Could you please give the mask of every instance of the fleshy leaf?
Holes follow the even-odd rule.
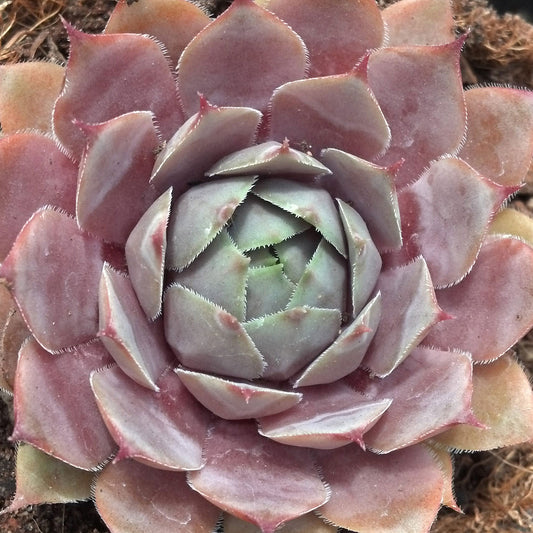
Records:
[[[283,241],[273,246],[275,253],[283,267],[285,275],[294,283],[298,282],[315,251],[322,237],[319,233],[312,228],[285,241]]]
[[[14,400],[15,424],[11,439],[24,441],[57,458],[73,466],[86,470],[94,469],[107,460],[114,450],[114,443],[101,419],[89,385],[88,377],[91,372],[111,362],[110,356],[100,343],[92,343],[55,355],[48,353],[32,339],[21,348],[15,381],[15,395]]]
[[[348,279],[345,261],[329,243],[323,237],[300,279],[292,295],[287,307],[305,306],[334,309],[345,309],[347,292]]]
[[[369,230],[376,245],[382,250],[398,248],[402,242],[400,223],[400,215],[394,180],[395,173],[400,169],[398,165],[388,168],[378,166],[345,152],[331,148],[322,151],[321,160],[332,170],[332,175],[323,179],[323,185],[332,195],[343,199],[351,205],[363,218]]]
[[[401,365],[390,375],[383,379],[377,378],[372,379],[360,371],[355,375],[355,388],[369,399],[392,398],[392,405],[365,436],[365,442],[368,447],[379,453],[387,453],[417,443],[445,430],[451,425],[462,424],[477,424],[470,407],[472,391],[472,365],[469,355],[456,352],[444,352],[418,346]],[[413,402],[417,405],[417,415],[413,416]]]
[[[169,278],[170,283],[178,283],[199,294],[211,302],[221,307],[241,321],[245,319],[246,284],[249,260],[234,244],[224,227],[207,248],[195,260],[192,264],[182,271],[177,273],[170,273]]]
[[[159,392],[154,392],[135,383],[115,365],[92,373],[90,383],[103,419],[111,434],[120,447],[114,462],[132,458],[157,469],[170,470],[194,470],[202,467],[205,461],[202,456],[202,449],[211,417],[207,411],[203,409],[189,393],[175,374],[169,371],[157,381]]]
[[[382,455],[365,452],[353,445],[339,450],[319,452],[318,461],[326,474],[331,493],[330,499],[319,511],[320,515],[332,523],[360,533],[374,533],[424,532],[429,530],[440,507],[443,488],[443,481],[440,469],[428,450],[421,445],[416,445],[402,450]]]
[[[91,484],[94,477],[93,473],[75,468],[29,445],[22,444],[17,447],[16,466],[16,493],[12,502],[0,513],[14,512],[27,506],[45,503],[70,503],[89,499],[91,495]]]
[[[468,128],[465,143],[460,152],[461,157],[487,178],[504,185],[520,185],[523,181],[530,164],[533,147],[533,92],[500,87],[482,87],[466,91],[465,95],[468,117]]]
[[[290,408],[299,402],[302,394],[271,388],[250,383],[232,381],[218,377],[177,368],[176,372],[183,383],[195,398],[217,416],[229,420],[235,420],[253,418],[275,414]]]
[[[384,48],[371,53],[368,65],[368,79],[391,130],[392,137],[390,146],[386,154],[378,160],[379,165],[387,166],[394,164],[400,160],[405,159],[396,176],[396,186],[402,187],[415,181],[430,161],[446,153],[452,153],[458,149],[465,133],[466,115],[459,66],[459,55],[463,40],[458,40],[453,43],[439,46],[413,46]],[[418,80],[417,91],[413,90],[413,80]]]
[[[262,356],[241,323],[231,314],[186,288],[176,284],[169,287],[165,294],[164,307],[165,332],[167,340],[179,359],[185,366],[197,370],[248,379],[253,379],[262,375],[265,364]]]
[[[462,160],[454,158],[445,158],[432,163],[417,182],[401,191],[399,195],[399,201],[401,209],[404,246],[396,259],[394,253],[384,259],[387,265],[393,261],[404,263],[422,254],[428,265],[433,283],[436,287],[442,287],[456,283],[468,273],[475,261],[490,222],[493,216],[507,196],[517,189],[510,187],[501,187],[484,178]]]
[[[39,343],[49,351],[58,351],[96,338],[98,319],[98,285],[103,263],[103,247],[101,242],[78,229],[75,220],[67,215],[46,207],[36,212],[20,232],[10,253],[0,268],[0,278],[6,278],[13,291],[14,296],[28,326]]]
[[[154,189],[148,186],[149,177],[155,160],[154,152],[159,142],[150,111],[129,113],[100,124],[91,125],[79,124],[87,138],[87,146],[81,161],[76,204],[76,215],[79,227],[99,237],[104,240],[124,245],[128,236],[142,215],[155,199],[157,195]]]
[[[223,180],[206,183],[193,187],[179,197],[173,207],[169,223],[168,235],[167,268],[181,270],[190,264],[213,240],[223,227],[230,219],[236,209],[246,197],[256,179],[252,177],[242,177],[240,178],[228,178]]]
[[[382,263],[381,257],[369,234],[367,226],[361,216],[350,206],[341,200],[337,200],[339,205],[339,211],[344,228],[348,246],[348,252],[350,268],[351,308],[352,315],[358,314],[366,304],[375,287],[380,274]]]
[[[294,216],[259,198],[250,196],[243,205],[237,209],[233,218],[230,233],[239,248],[245,251],[277,244],[295,235],[303,232],[309,228],[309,224],[302,219]]]
[[[517,361],[512,356],[504,356],[491,364],[474,365],[472,407],[476,417],[486,428],[466,426],[457,426],[437,436],[435,440],[439,443],[454,449],[465,450],[488,450],[504,446],[508,446],[533,440],[533,395],[528,378]]]
[[[266,7],[288,24],[302,37],[309,50],[310,68],[309,77],[317,77],[343,73],[351,70],[368,50],[381,46],[384,35],[384,29],[380,11],[374,0],[315,0],[311,1],[299,0],[270,0]]]
[[[205,453],[208,462],[202,470],[189,473],[188,477],[190,485],[208,500],[231,514],[255,524],[265,533],[273,533],[276,528],[284,522],[302,515],[318,507],[327,501],[328,493],[315,468],[310,450],[281,445],[258,435],[255,423],[247,422],[233,422],[219,421],[207,442]]]
[[[154,114],[163,138],[168,140],[183,122],[180,110],[175,82],[167,60],[160,46],[148,36],[132,34],[106,34],[92,35],[83,33],[67,25],[71,46],[69,59],[67,64],[65,87],[54,108],[54,131],[61,143],[78,160],[85,146],[85,136],[74,121],[90,124],[105,122],[110,119],[132,111],[150,111]]]
[[[78,174],[77,166],[63,153],[51,138],[35,133],[20,133],[0,138],[0,184],[2,192],[0,196],[0,262],[6,257],[17,235],[25,223],[38,208],[48,204],[56,206],[74,215],[77,178]],[[36,169],[39,169],[39,176],[36,180]]]
[[[328,193],[321,189],[315,189],[297,182],[283,179],[272,178],[260,181],[253,190],[253,194],[270,203],[304,220],[315,227],[323,236],[342,256],[346,258],[346,249],[342,225],[332,199]]]
[[[102,271],[99,294],[99,330],[98,335],[109,352],[125,374],[137,383],[152,390],[159,391],[156,382],[166,368],[173,363],[174,358],[165,341],[162,320],[153,323],[149,323],[139,303],[129,278],[105,264]]]
[[[311,361],[333,342],[339,331],[341,320],[341,312],[336,309],[324,309],[304,306],[293,308],[244,323],[244,328],[265,359],[267,366],[263,374],[265,378],[276,380],[285,380]]]
[[[454,40],[454,24],[452,6],[449,0],[403,0],[394,4],[389,5],[381,12],[388,31],[387,46],[414,45],[442,45]]]
[[[452,287],[436,291],[437,301],[444,310],[452,315],[453,319],[436,325],[429,334],[425,343],[445,349],[455,348],[472,353],[473,361],[484,362],[491,361],[501,355],[533,327],[533,308],[529,297],[533,291],[533,248],[515,238],[496,236],[487,239],[480,251],[478,258],[471,271],[461,282]]]
[[[196,111],[197,93],[201,92],[212,102],[217,105],[249,106],[264,112],[274,89],[284,83],[304,77],[306,68],[306,49],[300,37],[285,24],[271,13],[259,7],[251,0],[237,0],[221,15],[197,35],[185,49],[178,64],[180,94],[186,115],[190,116]]]
[[[347,151],[365,159],[375,157],[386,149],[390,140],[390,131],[381,110],[369,88],[366,78],[356,70],[346,74],[288,82],[275,90],[271,104],[271,138],[281,142],[287,137],[292,145],[317,155],[325,148],[332,147]],[[357,120],[350,119],[357,116]]]
[[[489,228],[489,233],[494,234],[512,235],[520,238],[533,247],[533,218],[524,213],[512,208],[507,208],[501,210],[494,218]]]
[[[363,358],[376,332],[381,315],[381,296],[379,292],[366,306],[351,324],[344,329],[333,343],[308,366],[294,382],[294,387],[331,383],[344,377],[356,370]]]
[[[449,317],[438,307],[427,266],[423,258],[419,257],[410,264],[383,272],[378,281],[377,288],[382,294],[382,315],[379,326],[362,364],[379,377],[384,377],[391,373],[409,354],[415,346],[419,344],[433,325]]]
[[[211,533],[214,529],[221,511],[188,488],[184,473],[165,471],[149,467],[132,460],[126,460],[108,465],[97,478],[94,489],[95,504],[100,515],[111,531],[134,533],[159,533],[173,531],[201,533]]]
[[[133,2],[125,0],[119,0],[110,16],[105,29],[105,33],[132,33],[152,35],[162,42],[171,59],[173,65],[176,65],[181,54],[192,38],[210,22],[209,18],[199,7],[184,0],[150,0],[150,2]]]
[[[168,189],[147,209],[130,234],[126,242],[125,251],[129,275],[139,302],[148,318],[154,320],[161,312],[164,272],[167,242],[167,226],[170,214],[172,195],[172,189]]]
[[[288,303],[295,286],[286,276],[283,272],[284,268],[282,264],[276,264],[268,266],[251,268],[248,271],[246,299],[246,319],[249,320],[280,311],[284,309]]]
[[[277,529],[275,533],[337,533],[337,528],[326,523],[313,513],[308,513],[295,519],[287,521],[284,525]],[[239,519],[234,516],[226,514],[223,521],[224,533],[261,533],[261,530],[253,524]]]
[[[13,392],[14,383],[19,351],[24,341],[31,335],[18,309],[13,308],[8,317],[0,334],[0,388],[4,389],[9,392]]]
[[[200,110],[189,119],[171,138],[157,157],[150,182],[161,191],[170,186],[174,187],[174,192],[177,196],[187,189],[190,183],[203,179],[205,174],[213,164],[228,154],[247,147],[254,141],[258,125],[261,119],[261,112],[248,107],[217,107],[210,104],[202,95],[200,101]]]
[[[207,171],[208,176],[221,176],[250,174],[267,175],[279,175],[284,177],[291,176],[295,178],[301,178],[310,179],[314,177],[332,173],[329,169],[308,154],[289,148],[289,143],[286,139],[283,143],[271,141],[249,147],[229,155],[223,158]]]
[[[288,410],[271,416],[260,418],[260,434],[278,442],[291,446],[306,447],[320,449],[332,449],[342,447],[355,442],[364,447],[363,434],[374,425],[391,404],[391,399],[369,400],[346,385],[337,382],[336,384],[305,388],[303,392],[303,398],[300,403]]]
[[[53,63],[32,61],[27,63],[5,64],[0,66],[0,119],[3,134],[11,134],[24,129],[35,129],[47,132],[51,131],[53,106],[56,99],[60,94],[64,77],[64,67]]]
[[[448,451],[437,445],[426,442],[425,444],[427,445],[438,462],[442,473],[444,482],[442,504],[462,514],[462,512],[455,499],[453,483],[454,477],[454,468],[453,459],[454,453]]]

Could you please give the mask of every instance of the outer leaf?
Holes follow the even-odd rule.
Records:
[[[454,26],[452,6],[449,0],[402,0],[385,8],[382,12],[383,19],[386,24],[388,32],[387,46],[414,45],[440,45],[450,43],[454,38]]]
[[[507,208],[501,210],[494,218],[489,228],[490,234],[513,235],[518,237],[533,247],[533,218],[532,218],[524,213],[512,208]]]
[[[114,464],[109,464],[98,477],[94,489],[95,503],[99,513],[111,531],[118,533],[159,533],[172,531],[178,533],[211,533],[215,527],[220,511],[187,487],[184,473],[178,472],[168,472],[148,467],[132,460],[127,460]]]
[[[221,421],[216,425],[206,446],[207,464],[203,469],[189,474],[189,484],[208,500],[237,517],[256,524],[265,533],[273,533],[276,528],[284,522],[302,515],[323,504],[328,498],[327,490],[315,469],[310,451],[281,445],[259,436],[254,423],[246,422],[229,422]]]
[[[113,451],[114,444],[101,419],[88,382],[89,373],[111,362],[109,355],[100,343],[93,343],[56,355],[52,355],[39,346],[34,340],[30,340],[21,348],[15,381],[15,396],[14,400],[15,424],[12,439],[24,441],[57,458],[78,468],[87,470],[94,469],[107,460]]]
[[[104,33],[133,33],[153,35],[164,44],[166,50],[170,56],[173,65],[177,64],[178,59],[186,46],[194,36],[210,22],[209,18],[199,7],[184,0],[150,0],[150,2],[128,2],[124,0],[119,0],[108,21]]]
[[[99,292],[99,330],[98,335],[109,352],[125,374],[137,383],[152,390],[159,391],[156,382],[166,368],[172,364],[174,358],[165,341],[162,321],[154,323],[149,323],[137,299],[130,279],[124,275],[115,271],[106,263],[103,268]]]
[[[477,260],[472,270],[464,280],[453,287],[437,291],[436,295],[440,306],[454,318],[438,325],[433,328],[426,339],[426,343],[446,349],[455,348],[472,353],[474,361],[487,362],[499,357],[533,327],[533,309],[530,298],[533,288],[533,249],[518,239],[509,237],[495,236],[487,240],[481,249]]]
[[[76,165],[63,153],[52,139],[36,133],[18,133],[0,139],[0,184],[2,192],[0,196],[0,261],[4,260],[23,225],[38,208],[47,204],[57,206],[74,215],[76,188],[78,171]],[[39,169],[39,175],[37,180],[35,169]]]
[[[160,191],[170,186],[174,187],[174,194],[178,195],[185,191],[192,182],[196,182],[203,179],[206,172],[219,160],[228,154],[242,149],[250,145],[254,141],[257,128],[261,118],[261,112],[248,107],[217,107],[210,104],[204,97],[200,95],[200,110],[192,116],[176,132],[158,155],[150,182]]]
[[[44,453],[32,446],[22,444],[17,447],[16,466],[16,474],[17,484],[16,493],[12,502],[1,513],[14,512],[29,505],[48,503],[67,503],[90,499],[91,492],[91,483],[95,474],[75,468]]]
[[[14,382],[19,352],[24,341],[31,335],[19,310],[13,308],[6,321],[0,335],[0,387],[9,392],[13,392]]]
[[[252,418],[274,414],[288,409],[298,403],[301,398],[301,394],[262,386],[251,383],[237,382],[205,374],[179,369],[175,370],[183,383],[195,398],[216,415],[224,419],[233,420]]]
[[[318,456],[319,463],[327,474],[327,480],[331,490],[331,498],[319,511],[320,515],[333,523],[360,533],[424,533],[428,531],[435,518],[441,502],[443,487],[443,481],[440,469],[428,450],[419,444],[406,449],[384,455],[366,453],[354,446],[328,452],[320,452]]]
[[[459,155],[483,175],[498,183],[505,185],[520,185],[523,181],[530,164],[533,147],[533,92],[521,91],[514,89],[499,87],[484,87],[466,91],[465,95],[468,117],[468,129],[465,143]]]
[[[368,86],[365,73],[353,71],[345,74],[294,81],[277,88],[272,98],[271,107],[271,138],[280,142],[287,137],[292,145],[318,155],[323,148],[334,147],[367,159],[378,156],[386,149],[390,140],[390,131],[381,110]]]
[[[178,65],[180,94],[186,115],[190,116],[195,112],[198,92],[202,93],[212,102],[217,105],[249,106],[264,112],[274,89],[284,83],[304,77],[306,66],[306,49],[299,36],[272,14],[254,4],[253,0],[237,0],[220,16],[197,35],[186,48],[181,57]]]
[[[118,367],[114,366],[92,373],[90,381],[100,412],[107,427],[120,448],[114,462],[132,458],[156,469],[171,470],[193,470],[203,467],[202,447],[207,433],[210,416],[187,391],[175,374],[170,371],[157,381],[159,391],[157,393],[140,386],[127,377]]]
[[[262,375],[265,365],[263,358],[245,329],[234,316],[188,289],[177,284],[169,287],[165,294],[164,308],[165,331],[167,340],[179,359],[185,366],[197,370],[248,379],[253,379]]]
[[[309,50],[310,67],[309,76],[316,77],[344,73],[352,69],[367,51],[382,45],[384,34],[384,27],[379,8],[373,0],[313,0],[312,2],[304,0],[270,0],[265,6],[291,26],[303,39]],[[320,31],[316,30],[320,23]]]
[[[363,361],[363,366],[370,369],[373,373],[381,377],[389,375],[409,354],[420,342],[436,323],[449,317],[438,306],[427,267],[423,258],[419,257],[410,264],[383,272],[378,281],[377,288],[382,294],[382,317],[373,340]]]
[[[308,513],[293,520],[289,520],[282,527],[275,530],[279,533],[337,533],[337,528],[327,524],[313,513]],[[231,515],[226,514],[224,517],[223,526],[225,533],[261,533],[261,530],[256,526],[248,522],[245,522]]]
[[[355,389],[370,399],[392,398],[392,405],[365,436],[365,442],[369,448],[380,453],[387,453],[414,444],[443,431],[452,425],[461,424],[479,425],[472,414],[470,405],[472,392],[472,365],[469,355],[453,352],[444,352],[418,346],[401,365],[390,375],[383,379],[371,379],[361,371],[349,378]],[[417,416],[412,416],[415,409]]]
[[[516,191],[515,188],[498,186],[480,175],[462,160],[454,158],[445,158],[432,163],[417,182],[401,191],[399,197],[402,219],[402,228],[404,247],[399,253],[384,257],[386,264],[403,263],[419,255],[423,255],[427,263],[435,287],[442,287],[456,283],[468,273],[475,261],[490,222],[493,216],[507,196]]]
[[[174,80],[168,62],[158,44],[147,36],[131,34],[88,35],[67,25],[71,46],[70,54],[67,66],[65,87],[55,106],[54,113],[54,131],[63,146],[79,160],[85,144],[84,135],[73,121],[77,120],[84,123],[99,123],[132,111],[151,111],[154,115],[164,139],[169,139],[183,121],[181,114]]]
[[[98,316],[98,285],[103,263],[103,246],[101,242],[79,230],[74,219],[65,214],[46,208],[36,212],[22,229],[10,253],[0,268],[0,277],[6,278],[13,289],[14,296],[28,326],[39,343],[49,351],[61,350],[90,340],[96,337]]]
[[[51,131],[52,112],[54,103],[61,91],[64,75],[64,68],[57,64],[46,62],[26,62],[28,63],[7,64],[0,66],[0,118],[3,134],[10,134],[26,129],[37,129],[43,131]]]
[[[391,404],[391,399],[382,399],[375,401],[369,401],[362,395],[352,390],[345,384],[337,383],[335,384],[304,388],[302,401],[290,409],[275,415],[263,417],[259,420],[260,426],[259,432],[266,437],[286,445],[322,449],[332,449],[342,447],[355,442],[364,447],[363,436],[379,419]]]
[[[474,414],[485,427],[460,426],[452,428],[436,437],[436,441],[451,448],[463,450],[488,450],[499,447],[513,445],[533,439],[533,393],[528,379],[518,362],[513,357],[506,355],[494,362],[486,365],[475,365],[473,376],[473,391],[472,402]]]
[[[430,161],[446,153],[452,153],[458,149],[464,136],[466,115],[459,66],[459,55],[463,40],[458,40],[453,43],[441,46],[421,47],[394,47],[377,50],[371,54],[368,66],[368,79],[388,123],[391,129],[392,138],[390,147],[385,156],[379,159],[379,164],[386,166],[391,165],[403,158],[405,162],[396,174],[396,185],[401,187],[414,181]],[[413,91],[413,80],[417,80],[417,90]]]

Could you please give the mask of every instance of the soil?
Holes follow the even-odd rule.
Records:
[[[533,529],[533,444],[527,444],[490,452],[458,455],[455,462],[455,479],[456,497],[465,514],[443,509],[432,529],[431,533],[511,533],[528,532]],[[527,22],[533,22],[533,6],[530,0],[503,1],[493,0],[494,9],[486,0],[453,0],[458,30],[463,32],[469,29],[470,35],[464,50],[463,75],[466,84],[495,82],[533,88],[533,27]],[[72,24],[86,32],[98,32],[103,29],[109,13],[115,4],[115,0],[12,0],[0,2],[0,63],[39,59],[48,59],[63,64],[68,56],[68,44],[65,31],[58,17],[59,13]],[[9,533],[108,533],[91,502],[77,504],[63,504],[34,506],[14,514],[0,515],[0,532]],[[15,489],[14,468],[15,446],[7,441],[13,427],[8,397],[5,403],[0,399],[0,509],[11,499]],[[533,216],[533,172],[529,173],[528,184],[513,202],[513,207]],[[529,333],[514,349],[531,374],[533,370],[533,333]],[[200,2],[210,13],[218,14],[228,6],[231,0],[204,0]],[[514,8],[521,16],[502,12]],[[382,6],[397,0],[377,0]]]

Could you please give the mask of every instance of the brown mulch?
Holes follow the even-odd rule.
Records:
[[[529,444],[495,451],[456,456],[455,495],[465,514],[461,515],[444,509],[432,529],[432,533],[509,533],[528,532],[533,529],[533,445]],[[453,0],[459,32],[470,31],[462,64],[465,82],[469,84],[493,82],[533,88],[533,27],[517,15],[499,15],[488,5],[487,0]],[[68,44],[65,31],[59,19],[60,14],[73,25],[87,32],[98,32],[104,28],[108,14],[115,4],[115,0],[0,0],[0,63],[45,59],[64,64],[68,55]],[[90,502],[76,505],[45,505],[25,510],[15,514],[0,516],[0,531],[7,533],[104,533],[108,531]],[[14,492],[14,447],[6,443],[12,428],[9,407],[0,400],[0,509]],[[529,333],[516,348],[517,353],[531,373],[533,372],[533,334]],[[517,198],[516,207],[529,214],[533,214],[532,185]],[[213,13],[219,13],[229,4],[230,0],[203,0],[202,4]],[[383,6],[397,0],[377,0]]]

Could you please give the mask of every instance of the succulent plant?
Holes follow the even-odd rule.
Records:
[[[215,21],[187,0],[118,1],[103,35],[88,35],[66,24],[72,49],[66,66],[35,62],[0,67],[1,279],[2,342],[1,385],[14,396],[17,490],[8,512],[33,504],[92,499],[111,532],[211,532],[219,525],[226,532],[329,532],[338,526],[360,532],[428,532],[441,505],[458,509],[452,490],[452,452],[485,450],[533,439],[533,398],[528,379],[509,350],[533,325],[533,261],[532,222],[503,205],[522,185],[533,151],[533,92],[501,87],[462,89],[458,58],[465,37],[456,38],[448,0],[403,0],[381,11],[373,0],[237,0]]]

